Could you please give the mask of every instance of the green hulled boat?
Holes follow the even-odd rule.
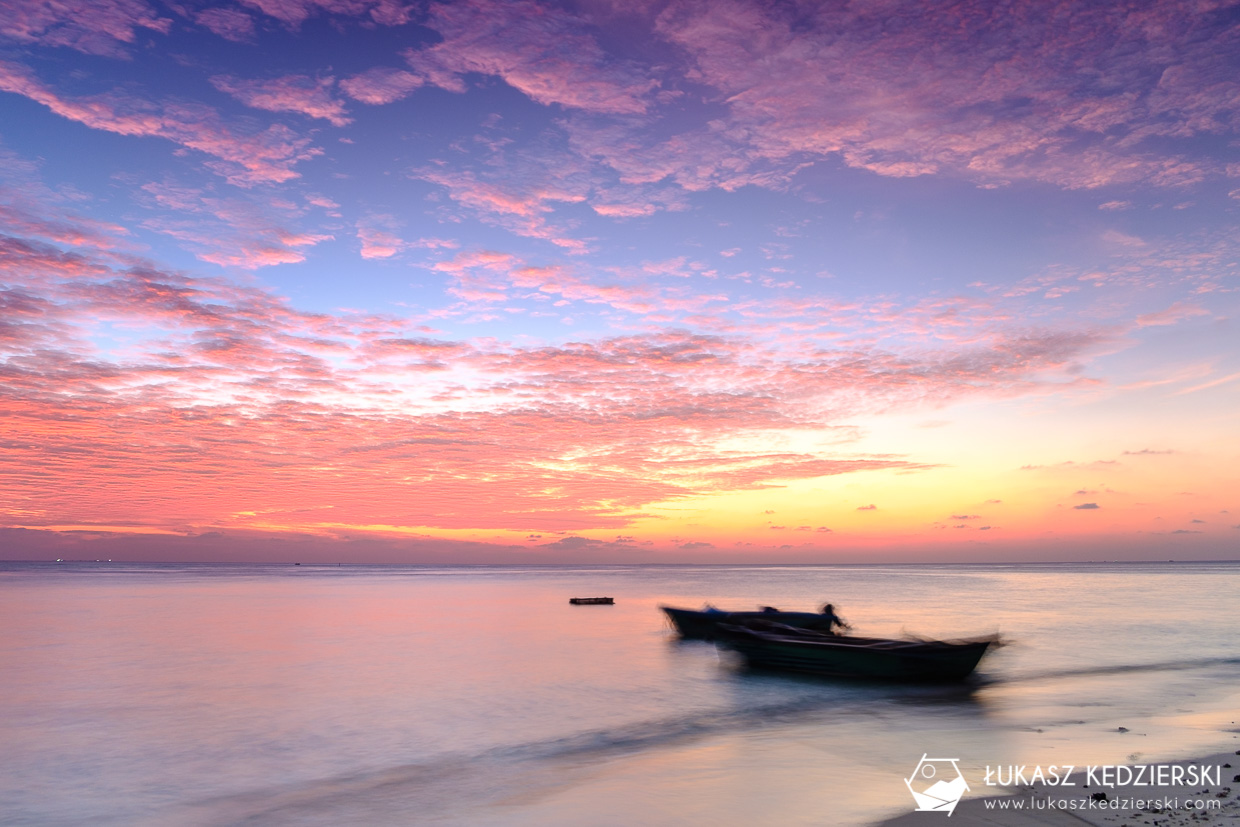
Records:
[[[953,682],[962,680],[972,673],[987,650],[999,644],[998,635],[956,641],[896,640],[822,634],[775,623],[765,623],[760,620],[747,625],[723,624],[718,627],[717,638],[720,645],[739,652],[751,666],[839,677],[910,682]]]

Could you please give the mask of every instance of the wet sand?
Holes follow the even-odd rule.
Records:
[[[1184,827],[1188,825],[1223,825],[1240,824],[1240,779],[1240,751],[1212,755],[1196,759],[1164,762],[1177,765],[1220,766],[1221,784],[1107,787],[1087,786],[1084,773],[1072,775],[1075,787],[1033,785],[1019,789],[1007,795],[962,800],[951,816],[944,813],[912,812],[881,822],[879,827],[927,827],[936,823],[955,827],[1023,827],[1088,824],[1097,827]],[[1093,801],[1092,796],[1105,792],[1107,802]],[[1121,804],[1131,802],[1138,806],[1114,807],[1117,798]],[[1174,806],[1166,806],[1168,799]]]

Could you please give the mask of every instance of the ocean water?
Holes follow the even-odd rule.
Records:
[[[0,822],[6,825],[634,825],[864,825],[913,809],[904,781],[924,753],[958,758],[966,773],[995,764],[1094,764],[1188,757],[1240,746],[1240,564],[746,567],[338,567],[5,563],[0,567]],[[748,672],[710,643],[677,641],[657,610],[659,603],[699,608],[706,601],[720,607],[810,609],[832,601],[860,634],[950,637],[998,631],[1010,644],[983,661],[975,682],[961,687],[889,686]],[[569,596],[613,595],[615,606],[571,606]]]

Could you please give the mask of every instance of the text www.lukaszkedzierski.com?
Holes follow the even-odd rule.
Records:
[[[1104,799],[1084,798],[1025,798],[1007,797],[984,799],[984,807],[989,810],[1134,810],[1148,811],[1183,810],[1194,811],[1221,810],[1221,802],[1216,799],[1187,798],[1182,800],[1178,798],[1161,798],[1149,799],[1116,797]]]

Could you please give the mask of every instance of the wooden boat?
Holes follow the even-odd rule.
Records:
[[[822,634],[781,624],[754,621],[746,625],[724,624],[719,627],[719,644],[740,653],[751,666],[840,677],[913,682],[953,682],[962,680],[972,673],[987,650],[999,643],[997,635],[956,641],[896,640]]]
[[[579,605],[614,605],[614,598],[610,597],[586,597],[584,598],[570,598],[570,604]]]
[[[771,610],[744,612],[728,612],[716,609],[701,611],[662,606],[662,610],[680,635],[685,638],[710,640],[719,636],[720,623],[743,625],[753,621],[774,621],[791,627],[829,631],[831,626],[823,614],[804,612],[786,612]]]

